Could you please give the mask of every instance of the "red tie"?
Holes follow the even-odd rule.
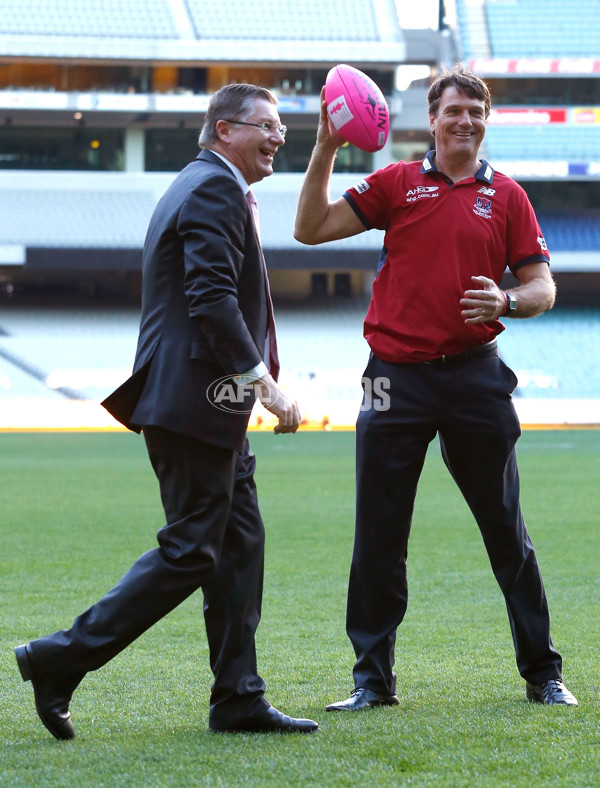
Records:
[[[269,372],[276,382],[277,381],[280,368],[277,345],[276,333],[272,300],[270,290],[268,274],[266,263],[260,241],[260,230],[258,208],[258,204],[255,196],[251,189],[246,194],[246,198],[251,210],[259,243],[259,251],[263,266],[265,277],[265,286],[267,302],[268,319],[267,334]]]

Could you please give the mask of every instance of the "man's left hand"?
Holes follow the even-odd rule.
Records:
[[[267,374],[256,381],[258,387],[257,394],[259,399],[265,408],[278,418],[278,423],[274,428],[275,434],[291,433],[295,433],[300,425],[301,421],[301,413],[297,402],[286,395],[280,387],[274,380],[271,375]]]
[[[475,285],[479,285],[480,289],[474,289],[466,290],[460,302],[462,309],[462,314],[466,324],[476,324],[483,323],[498,319],[506,311],[506,297],[503,291],[498,287],[494,281],[484,276],[473,276],[472,280]]]

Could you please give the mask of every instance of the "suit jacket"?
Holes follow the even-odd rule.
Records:
[[[146,425],[159,426],[208,443],[242,451],[253,398],[238,402],[228,401],[226,412],[208,401],[207,392],[212,383],[222,377],[245,372],[258,364],[263,358],[268,319],[265,274],[255,225],[243,191],[231,170],[214,154],[204,149],[197,158],[181,171],[159,202],[151,218],[143,253],[142,308],[140,331],[132,376],[102,403],[113,416],[130,429],[138,432]]]

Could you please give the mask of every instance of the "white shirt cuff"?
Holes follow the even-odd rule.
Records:
[[[268,369],[265,363],[262,361],[256,366],[244,373],[233,376],[234,381],[241,386],[252,383],[268,374]]]

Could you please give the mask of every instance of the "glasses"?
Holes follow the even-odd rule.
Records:
[[[260,128],[264,133],[268,134],[276,131],[285,139],[287,131],[287,127],[284,125],[277,125],[271,122],[253,123],[245,122],[237,120],[223,119],[226,122],[255,127]]]

